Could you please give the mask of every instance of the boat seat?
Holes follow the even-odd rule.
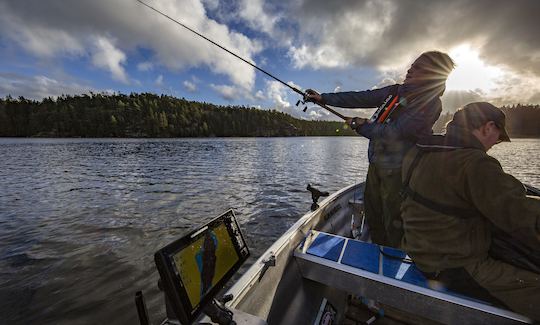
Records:
[[[368,298],[403,311],[442,323],[459,324],[497,324],[530,323],[530,319],[510,311],[496,307],[484,302],[449,291],[426,278],[403,251],[357,240],[312,230],[295,251],[294,255],[303,277],[346,292]]]

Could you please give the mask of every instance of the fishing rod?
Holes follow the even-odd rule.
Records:
[[[135,0],[138,2],[170,20],[193,33],[209,42],[225,51],[246,63],[263,73],[284,85],[292,90],[302,96],[303,99],[298,101],[295,106],[299,106],[300,102],[304,103],[308,101],[307,98],[308,98],[306,93],[297,88],[292,86],[268,72],[249,61],[245,59],[205,36],[191,28],[171,17],[155,8],[140,0]],[[314,102],[316,104],[325,109],[346,121],[349,118],[322,103]],[[307,108],[308,107],[304,108],[304,113]]]

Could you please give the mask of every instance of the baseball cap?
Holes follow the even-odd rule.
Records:
[[[488,122],[492,120],[500,131],[500,135],[499,140],[502,141],[511,142],[505,127],[505,115],[503,111],[497,107],[487,102],[474,102],[466,105],[455,113],[451,124],[471,130],[476,129]]]

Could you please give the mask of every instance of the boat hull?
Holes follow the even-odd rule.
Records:
[[[420,286],[404,284],[395,279],[373,276],[367,273],[346,268],[342,270],[334,264],[321,261],[307,254],[299,253],[299,247],[313,231],[349,238],[354,237],[351,225],[351,220],[358,222],[363,214],[363,198],[364,182],[346,187],[323,200],[317,210],[304,215],[258,259],[228,291],[234,298],[227,306],[255,316],[271,324],[313,324],[320,315],[321,302],[331,302],[332,307],[336,312],[334,322],[340,324],[346,321],[346,311],[350,309],[351,297],[366,297],[376,302],[387,310],[395,310],[404,323],[430,323],[497,324],[530,323],[530,319],[506,310],[497,308],[476,300],[453,294],[442,293]],[[540,196],[540,190],[527,186],[528,194]],[[369,239],[365,229],[357,238],[363,243]],[[365,308],[364,319],[358,319],[363,322],[373,315],[372,310]]]
[[[316,211],[307,213],[302,217],[260,257],[234,285],[226,294],[231,294],[235,297],[228,305],[266,320],[270,324],[302,324],[313,323],[314,317],[317,313],[323,297],[335,298],[331,301],[337,301],[335,308],[344,308],[347,298],[341,290],[334,289],[315,282],[304,279],[294,259],[293,252],[309,232],[314,229],[344,236],[351,236],[350,224],[354,206],[349,202],[362,199],[364,184],[360,183],[346,187],[331,195],[320,203]],[[269,260],[271,256],[275,256],[275,266],[265,267],[265,261]]]

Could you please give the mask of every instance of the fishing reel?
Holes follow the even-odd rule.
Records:
[[[300,104],[304,105],[303,109],[301,110],[304,112],[306,112],[308,108],[307,103],[313,103],[317,104],[314,100],[309,98],[307,95],[307,93],[300,92],[301,96],[302,94],[302,99],[299,99],[296,103],[296,107],[300,106]]]
[[[304,112],[306,112],[308,107],[307,107],[306,103],[309,102],[305,96],[303,99],[300,99],[297,101],[295,106],[297,106],[297,108],[300,104],[305,105],[302,110]]]

